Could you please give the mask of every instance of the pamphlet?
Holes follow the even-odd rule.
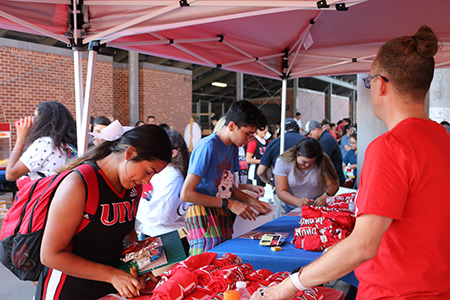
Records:
[[[135,265],[139,275],[143,274],[167,265],[179,262],[187,258],[187,253],[177,230],[155,237],[149,237],[140,241],[125,245],[122,255],[120,268],[128,272],[129,273]]]

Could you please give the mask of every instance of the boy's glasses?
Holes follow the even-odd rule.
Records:
[[[247,131],[243,129],[240,127],[239,126],[239,130],[243,131],[247,138],[248,139],[252,138],[255,134],[255,132],[253,132]]]

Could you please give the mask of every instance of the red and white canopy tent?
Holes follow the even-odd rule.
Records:
[[[450,19],[447,15],[450,10],[450,1],[442,0],[329,0],[325,1],[293,0],[276,1],[262,0],[221,1],[217,0],[130,0],[125,2],[112,0],[0,0],[0,28],[50,36],[74,46],[75,82],[79,148],[82,153],[85,148],[90,111],[90,101],[95,68],[95,50],[90,50],[86,88],[83,95],[80,46],[91,42],[152,55],[249,74],[281,80],[283,88],[282,97],[282,112],[285,111],[286,83],[288,78],[324,75],[368,72],[378,49],[386,40],[403,35],[412,35],[422,25],[429,25],[440,38],[443,47],[436,57],[436,67],[450,67]],[[284,113],[280,121],[284,123]]]

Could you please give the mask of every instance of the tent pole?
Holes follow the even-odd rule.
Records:
[[[280,136],[280,154],[281,154],[286,150],[284,149],[285,143],[285,130],[286,110],[286,103],[287,83],[287,79],[283,79],[282,82],[282,91],[281,112],[280,131],[281,135]]]
[[[78,140],[78,155],[83,156],[88,145],[87,141],[87,137],[89,129],[92,104],[92,99],[94,79],[96,62],[96,58],[98,49],[98,41],[94,41],[89,43],[89,52],[87,73],[86,84],[82,117],[81,124],[81,139]]]
[[[74,60],[75,93],[76,113],[76,118],[77,140],[77,149],[80,149],[80,143],[83,139],[82,129],[81,125],[82,123],[83,101],[83,83],[82,60],[82,52],[74,46],[73,50]]]

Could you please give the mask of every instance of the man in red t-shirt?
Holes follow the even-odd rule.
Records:
[[[339,278],[356,268],[355,272],[359,282],[357,299],[450,299],[450,247],[448,214],[450,205],[447,189],[448,183],[450,135],[444,127],[429,119],[424,108],[424,100],[433,77],[434,67],[434,56],[438,49],[437,38],[429,27],[423,25],[414,36],[404,36],[387,42],[380,49],[373,63],[370,76],[363,79],[366,87],[371,90],[371,100],[375,115],[386,123],[388,131],[373,141],[366,150],[359,191],[356,200],[356,225],[351,235],[333,247],[318,259],[275,287],[257,291],[251,299],[292,299],[298,290]]]

